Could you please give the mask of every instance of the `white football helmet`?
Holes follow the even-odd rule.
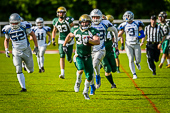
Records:
[[[130,11],[126,11],[123,16],[123,20],[127,22],[132,21],[134,18],[134,14]]]
[[[39,17],[35,20],[37,21],[35,23],[37,27],[38,25],[38,28],[42,28],[44,26],[44,22],[43,18]]]
[[[14,13],[10,15],[9,20],[9,21],[11,28],[15,30],[19,28],[20,26],[21,18],[20,20],[20,15],[16,13]]]
[[[102,12],[98,9],[95,9],[91,11],[90,16],[92,18],[92,22],[95,24],[99,24],[102,20],[102,16],[103,16]],[[93,17],[99,17],[99,19],[93,19]]]

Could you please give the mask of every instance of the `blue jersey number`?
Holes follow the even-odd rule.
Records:
[[[19,32],[10,34],[10,36],[11,40],[15,41],[19,41],[25,39],[25,37],[23,31],[21,31]]]
[[[105,35],[105,31],[103,30],[99,30],[100,34],[100,40],[103,40]]]
[[[128,31],[129,36],[134,36],[135,35],[135,31],[134,28],[129,28]]]

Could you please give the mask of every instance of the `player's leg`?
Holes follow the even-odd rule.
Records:
[[[83,58],[77,57],[76,58],[76,66],[77,68],[76,77],[77,75],[75,84],[74,88],[75,92],[79,92],[80,84],[81,84],[81,80],[84,68],[85,68],[83,60]]]
[[[167,56],[168,50],[168,40],[165,40],[162,44],[163,55],[162,55],[160,64],[157,66],[160,68],[162,68],[164,62]]]
[[[100,65],[99,65],[103,58],[104,58],[105,54],[105,50],[99,50],[98,52],[92,53],[93,57],[93,66],[96,76],[96,88],[99,88],[101,84],[100,70]]]
[[[22,68],[22,60],[21,56],[17,55],[18,53],[15,51],[13,51],[13,63],[16,68],[17,77],[20,85],[22,89],[20,92],[25,92],[26,91],[25,80],[24,73],[23,75]]]
[[[41,72],[45,72],[44,65],[44,55],[46,50],[46,46],[42,46],[44,47],[41,47],[39,55],[40,59],[40,67],[41,65],[40,69],[43,71]]]
[[[88,92],[90,85],[90,83],[93,77],[93,68],[92,61],[92,57],[91,56],[87,58],[86,58],[84,62],[85,66],[84,72],[85,72],[86,77],[84,91],[83,89],[83,94],[86,100],[87,98],[89,101],[90,97],[88,96]]]
[[[23,59],[26,65],[26,68],[28,73],[32,73],[34,70],[33,58],[31,49],[29,46],[24,52],[24,54]]]
[[[37,56],[35,57],[37,57],[37,61],[39,69],[39,73],[43,72],[42,71],[41,68],[40,59],[40,55],[41,47],[39,47],[39,52]]]
[[[125,48],[129,61],[129,66],[131,71],[133,75],[133,79],[137,79],[136,70],[135,72],[134,58],[134,50],[132,46],[133,45],[131,45],[126,42],[125,44]]]
[[[65,54],[63,50],[63,45],[61,44],[58,45],[60,57],[60,64],[61,74],[59,75],[59,79],[60,78],[64,79],[65,77],[64,68],[65,70]]]
[[[72,57],[73,49],[73,45],[69,45],[67,49],[68,49],[66,57],[67,61],[69,61],[70,64],[72,61]]]
[[[134,48],[135,62],[136,66],[138,70],[141,70],[140,61],[141,63],[141,48],[139,44],[133,46],[136,46]]]
[[[118,56],[117,54],[116,56],[116,48],[113,48],[115,61],[116,61],[116,69],[117,73],[120,73],[119,67],[120,63]]]

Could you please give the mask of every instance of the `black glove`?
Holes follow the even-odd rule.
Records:
[[[123,42],[120,48],[122,50],[124,50],[124,45]]]
[[[33,53],[34,51],[37,56],[39,51],[38,48],[38,47],[35,47],[33,51]]]
[[[117,48],[115,52],[116,54],[117,57],[119,54],[119,50]]]
[[[52,38],[52,42],[53,46],[56,46],[55,38]]]
[[[10,58],[9,54],[9,50],[7,49],[5,49],[5,51],[6,57]]]
[[[67,52],[67,46],[63,46],[63,50],[66,54]]]

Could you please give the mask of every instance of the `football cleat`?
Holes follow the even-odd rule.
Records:
[[[91,86],[91,90],[89,95],[94,95],[95,93],[96,88],[94,87],[94,83],[93,85],[89,85]]]
[[[90,98],[88,94],[89,93],[83,93],[84,97],[86,100],[90,100]]]
[[[65,76],[63,75],[59,75],[59,78],[64,79],[65,79]]]
[[[115,84],[114,83],[111,87],[111,89],[117,88]]]
[[[44,67],[41,67],[42,72],[46,72],[45,71]]]
[[[170,64],[168,64],[166,68],[170,68]]]
[[[156,75],[156,71],[153,71],[153,75]]]
[[[161,68],[162,68],[163,64],[164,63],[160,63],[158,67]]]
[[[136,63],[136,66],[138,70],[141,70],[141,68],[140,64]]]
[[[39,69],[39,73],[43,72],[41,71],[43,70]]]
[[[67,61],[70,63],[72,63],[73,59],[72,61],[72,57],[71,60]]]
[[[135,74],[133,74],[133,79],[137,79],[137,75]]]
[[[19,92],[26,92],[28,91],[24,88],[21,88],[23,89]]]
[[[101,79],[100,75],[96,75],[96,89],[98,89],[101,85]]]
[[[81,82],[80,83],[76,82],[74,87],[74,91],[77,92],[79,92],[79,90]]]

